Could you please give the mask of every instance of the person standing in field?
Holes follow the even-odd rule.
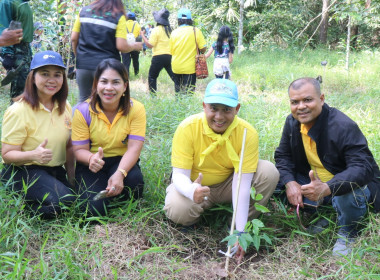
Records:
[[[140,51],[138,50],[133,50],[131,51],[126,53],[122,53],[122,60],[128,72],[129,75],[130,73],[129,68],[130,70],[131,59],[134,70],[135,77],[139,72],[139,57]],[[141,28],[140,24],[136,21],[136,16],[134,12],[128,12],[127,15],[127,21],[126,26],[127,34],[133,34],[134,39],[130,42],[136,41],[140,34]]]
[[[169,21],[169,11],[164,8],[160,10],[153,12],[153,17],[157,23],[157,27],[153,29],[149,39],[145,36],[145,31],[140,33],[147,47],[152,48],[152,59],[148,77],[149,89],[151,94],[155,94],[157,90],[157,79],[162,69],[166,68],[165,69],[171,79],[174,81],[173,73],[171,66],[171,61],[172,57],[170,53],[170,48],[169,43],[170,39],[171,29]]]
[[[12,99],[23,93],[26,79],[30,69],[30,65],[32,57],[32,52],[30,44],[33,40],[34,27],[33,24],[33,14],[28,2],[30,0],[2,0],[0,3],[0,33],[4,32],[5,29],[10,26],[11,22],[21,22],[22,34],[18,38],[18,43],[1,48],[1,56],[3,59],[3,67],[10,73],[11,70],[16,69],[18,70],[17,75],[15,75],[11,82],[10,96]],[[20,29],[18,29],[17,33],[20,33]]]
[[[144,105],[130,97],[130,90],[127,71],[125,67],[120,61],[113,59],[106,59],[101,62],[96,69],[91,98],[79,104],[74,113],[72,138],[75,156],[77,161],[76,170],[76,180],[79,185],[79,194],[90,215],[106,215],[107,207],[112,200],[118,199],[126,200],[130,198],[142,198],[144,182],[139,163],[139,159],[145,138],[146,122],[146,115]],[[94,196],[101,191],[107,191],[107,197],[100,200],[94,200]]]
[[[181,8],[178,12],[178,28],[173,31],[170,38],[170,51],[172,55],[172,70],[174,74],[175,90],[176,93],[185,93],[194,92],[196,83],[195,64],[195,59],[197,52],[197,46],[202,54],[206,51],[206,42],[202,33],[198,28],[192,26],[193,24],[191,12],[188,8]]]
[[[90,96],[94,78],[95,70],[98,64],[103,60],[109,58],[113,58],[121,61],[120,52],[129,52],[133,50],[138,50],[142,49],[142,43],[136,43],[128,44],[126,38],[126,22],[124,6],[121,0],[96,0],[89,5],[82,8],[75,22],[71,36],[72,48],[76,57],[76,79],[79,89],[79,101],[83,102]]]
[[[235,49],[232,32],[228,26],[222,26],[219,31],[217,41],[212,44],[212,46],[206,54],[205,57],[207,58],[215,51],[214,55],[215,59],[214,58],[213,72],[216,78],[221,78],[230,79],[231,75],[230,65],[233,61],[233,54]]]
[[[13,190],[23,194],[27,203],[35,213],[40,214],[45,218],[54,218],[63,210],[63,206],[70,206],[76,198],[71,189],[74,185],[74,156],[70,137],[72,112],[70,104],[66,101],[68,94],[68,88],[64,65],[61,57],[58,53],[51,51],[36,53],[31,63],[31,70],[27,78],[24,92],[17,99],[5,112],[2,127],[2,159],[5,164],[1,172],[1,177]]]

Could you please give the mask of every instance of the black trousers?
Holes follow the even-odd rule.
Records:
[[[129,200],[131,196],[135,199],[142,198],[144,182],[138,161],[128,173],[127,177],[124,180],[124,185],[125,187],[119,196],[101,199],[96,201],[93,200],[94,196],[101,191],[106,189],[109,179],[116,171],[120,162],[121,156],[114,157],[104,158],[105,164],[101,170],[96,173],[91,172],[88,166],[77,162],[76,169],[76,180],[79,185],[78,187],[78,191],[82,205],[80,206],[84,212],[87,209],[90,215],[97,216],[104,216],[106,213],[106,209],[110,202],[116,199]]]
[[[134,70],[134,74],[137,75],[138,75],[139,71],[139,51],[131,51],[133,52],[126,53],[122,53],[122,61],[126,68],[127,68],[128,74],[130,73],[129,70],[131,62],[132,59],[132,61]]]
[[[5,186],[17,192],[20,192],[25,198],[26,203],[30,206],[33,211],[40,214],[45,218],[54,218],[56,215],[61,213],[63,206],[69,206],[77,199],[70,187],[66,177],[66,170],[62,167],[52,167],[33,165],[23,166],[5,165],[1,173],[2,180]],[[25,191],[23,181],[28,188]]]
[[[196,75],[195,73],[191,74],[175,74],[174,72],[173,77],[174,75],[175,91],[177,93],[184,93],[182,94],[193,93],[195,90],[196,79]]]
[[[165,69],[168,74],[173,81],[174,81],[173,73],[172,71],[171,64],[171,60],[172,56],[168,54],[164,54],[162,55],[157,55],[152,57],[151,65],[149,70],[148,81],[149,85],[149,89],[151,93],[155,93],[157,90],[157,79],[162,69]]]

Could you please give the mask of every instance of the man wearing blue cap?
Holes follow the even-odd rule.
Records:
[[[126,22],[127,30],[127,41],[131,44],[135,42],[137,37],[140,35],[141,28],[140,24],[136,21],[136,16],[134,12],[128,12],[127,15],[127,24]],[[128,53],[121,53],[122,57],[122,61],[128,71],[128,75],[130,73],[129,70],[131,62],[132,59],[132,61],[135,75],[138,75],[139,71],[139,51],[134,50]],[[130,35],[131,37],[133,33],[134,39],[132,36],[132,42],[129,37]]]
[[[237,116],[240,107],[237,88],[233,81],[222,79],[215,79],[209,83],[206,89],[203,105],[204,112],[187,117],[178,127],[173,138],[172,151],[172,182],[167,189],[164,209],[169,219],[176,223],[187,226],[196,223],[205,209],[211,208],[214,204],[235,201],[238,176],[239,160],[239,155],[241,151],[244,128],[247,132],[244,157],[242,165],[242,175],[237,209],[236,226],[237,231],[243,232],[248,218],[252,219],[261,214],[254,208],[254,201],[250,199],[250,189],[253,185],[257,192],[262,194],[264,198],[257,203],[266,205],[279,179],[279,174],[273,163],[265,160],[259,160],[258,143],[258,135],[255,129],[247,122]],[[239,256],[242,257],[244,253],[241,249]]]
[[[170,42],[170,49],[172,56],[172,70],[174,74],[175,90],[176,93],[194,91],[196,82],[195,65],[195,57],[197,53],[197,46],[202,54],[206,51],[206,42],[202,33],[198,28],[192,26],[193,24],[190,10],[182,7],[178,12],[178,28],[171,33]]]

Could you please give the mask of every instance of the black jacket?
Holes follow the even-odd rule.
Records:
[[[357,124],[342,112],[325,104],[324,103],[322,110],[315,123],[307,134],[316,142],[317,151],[319,158],[326,169],[335,176],[332,179],[326,182],[330,188],[332,195],[341,195],[349,192],[355,187],[368,185],[371,192],[371,202],[375,201],[374,207],[376,211],[380,211],[380,171],[368,147],[367,140],[360,130]],[[280,173],[280,183],[285,184],[291,181],[296,181],[294,176],[298,173],[308,177],[309,172],[311,168],[307,160],[300,131],[300,123],[290,114],[286,120],[283,130],[282,136],[279,147],[275,150],[275,156],[276,166]]]

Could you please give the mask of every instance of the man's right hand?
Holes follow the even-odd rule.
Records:
[[[202,186],[201,183],[203,177],[202,173],[199,173],[199,175],[197,179],[192,183],[194,184],[198,184],[198,187],[195,189],[193,199],[195,203],[199,204],[208,199],[204,199],[210,195],[210,188],[206,186]]]
[[[23,31],[22,29],[10,30],[7,27],[2,33],[0,37],[0,46],[9,46],[13,45],[18,44],[21,42],[23,35]]]
[[[302,207],[304,206],[301,192],[301,185],[299,184],[295,181],[291,181],[286,184],[286,191],[288,202],[295,206],[299,205],[298,204]]]

